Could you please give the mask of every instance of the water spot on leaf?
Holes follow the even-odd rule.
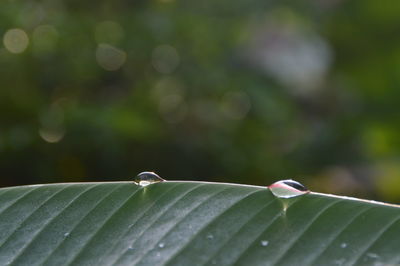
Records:
[[[380,256],[378,254],[374,253],[367,253],[366,256],[373,259],[378,259]]]
[[[334,261],[334,265],[345,265],[343,264],[347,261],[343,258],[335,260]]]
[[[270,241],[264,240],[263,240],[260,242],[263,247],[268,246],[269,242]]]

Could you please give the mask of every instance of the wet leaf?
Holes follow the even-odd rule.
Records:
[[[129,182],[89,183],[26,186],[0,189],[0,265],[215,265],[398,265],[400,261],[400,208],[396,206],[348,198],[315,193],[310,193],[290,199],[276,198],[266,187],[194,182],[163,182],[141,187]]]

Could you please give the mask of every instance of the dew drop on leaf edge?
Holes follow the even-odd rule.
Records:
[[[290,198],[300,196],[309,193],[309,191],[305,186],[298,182],[290,179],[286,180],[281,180],[276,182],[269,186],[269,188],[273,195],[279,198]]]
[[[148,185],[164,181],[166,180],[163,179],[155,173],[153,172],[141,172],[133,179],[134,183],[142,187],[148,186]]]

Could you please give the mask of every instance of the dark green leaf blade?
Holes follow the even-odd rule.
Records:
[[[400,261],[400,207],[343,197],[312,193],[283,201],[273,196],[267,188],[263,187],[216,183],[190,182],[162,182],[142,188],[129,182],[58,184],[17,187],[0,189],[0,265],[220,265],[397,265]]]

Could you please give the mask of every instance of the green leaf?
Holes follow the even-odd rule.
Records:
[[[195,265],[398,265],[400,261],[400,210],[398,206],[315,193],[308,194],[284,201],[273,196],[267,188],[261,187],[227,184],[192,182],[162,182],[143,188],[127,182],[106,183],[57,184],[6,188],[0,189],[0,265]]]

